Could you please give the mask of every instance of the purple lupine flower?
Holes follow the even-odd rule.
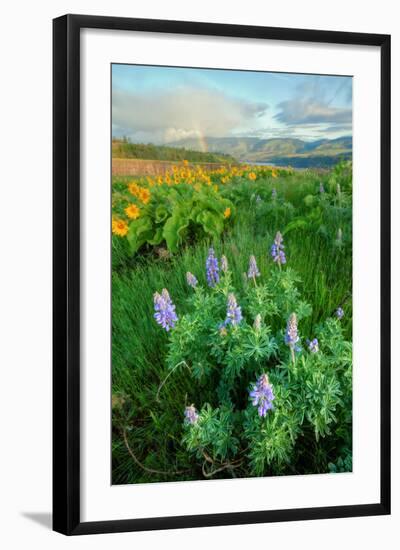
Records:
[[[197,279],[191,272],[187,272],[186,274],[186,278],[188,285],[194,288],[196,287],[198,283]]]
[[[225,274],[228,270],[228,261],[225,255],[224,254],[221,258],[221,269]]]
[[[336,317],[340,320],[343,318],[344,314],[344,312],[342,308],[340,307],[338,307],[335,313]]]
[[[294,349],[295,345],[299,340],[298,331],[297,321],[297,317],[295,313],[292,313],[289,318],[287,323],[287,327],[285,337],[285,343],[290,347]]]
[[[275,237],[274,243],[272,244],[271,249],[271,255],[273,259],[274,263],[275,262],[280,266],[286,263],[286,258],[284,250],[283,239],[282,234],[278,231]]]
[[[307,342],[308,343],[308,347],[311,353],[317,353],[319,350],[319,345],[317,337],[312,340]]]
[[[272,200],[276,200],[277,196],[277,192],[275,188],[273,188],[271,194],[271,196]]]
[[[157,323],[163,327],[167,331],[175,327],[175,324],[178,319],[175,311],[175,307],[170,298],[168,291],[165,289],[163,289],[161,295],[157,291],[154,295],[154,306],[155,312],[154,317]]]
[[[210,247],[208,257],[206,261],[206,270],[208,285],[213,288],[219,281],[219,271],[218,260],[215,256],[214,249]]]
[[[259,204],[262,202],[262,199],[260,195],[257,195],[256,198],[256,203]]]
[[[232,293],[228,294],[227,316],[225,321],[225,325],[230,324],[234,326],[238,325],[242,319],[241,307],[237,305],[236,296]]]
[[[248,273],[247,274],[248,278],[252,278],[255,279],[255,277],[259,277],[260,275],[260,273],[257,266],[256,259],[254,255],[251,255],[250,257]]]
[[[273,389],[269,381],[267,374],[262,374],[259,378],[257,382],[249,393],[253,406],[258,406],[258,413],[260,417],[265,417],[268,410],[273,409],[273,405],[272,402],[275,397],[273,393]]]
[[[321,181],[319,188],[319,190],[320,194],[326,193],[325,192],[325,190],[323,185]]]
[[[196,409],[193,404],[189,406],[186,406],[184,413],[185,419],[185,423],[194,425],[193,424],[197,423],[199,416],[199,415]]]

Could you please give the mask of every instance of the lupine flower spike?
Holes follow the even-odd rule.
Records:
[[[260,417],[265,417],[268,410],[274,409],[272,402],[275,397],[273,393],[273,389],[269,381],[267,373],[260,376],[257,382],[249,393],[253,406],[258,406],[258,413]]]
[[[214,287],[219,281],[219,271],[218,260],[215,256],[214,249],[210,247],[208,257],[206,261],[206,272],[208,284],[210,287]]]
[[[258,332],[260,331],[261,327],[261,315],[259,314],[257,314],[254,321],[253,326],[254,330]]]
[[[289,347],[291,352],[292,362],[295,363],[295,356],[294,351],[295,353],[296,344],[299,340],[298,331],[297,321],[297,317],[295,313],[292,313],[289,318],[287,323],[287,327],[285,337],[285,342]]]
[[[185,419],[185,423],[190,424],[192,425],[197,423],[199,416],[199,415],[196,409],[193,404],[189,406],[186,406],[184,413]]]
[[[277,192],[275,188],[273,188],[271,193],[271,197],[273,201],[275,201],[277,197]]]
[[[318,340],[319,339],[315,338],[314,339],[308,342],[308,347],[311,353],[317,353],[319,350],[319,345]]]
[[[256,259],[254,255],[250,255],[249,267],[247,275],[250,280],[251,277],[254,281],[254,282],[256,286],[256,277],[260,277],[260,273],[257,266]]]
[[[191,272],[187,272],[186,275],[187,284],[193,288],[195,288],[196,287],[198,283],[197,279]]]
[[[228,296],[227,315],[225,322],[225,325],[230,324],[236,326],[241,322],[242,318],[241,307],[237,303],[235,295],[231,292]]]
[[[155,312],[154,317],[157,323],[164,328],[167,332],[171,329],[175,327],[175,324],[178,319],[175,311],[175,307],[171,300],[167,289],[163,289],[161,295],[157,291],[154,295],[154,306]]]
[[[321,181],[319,188],[319,190],[320,194],[326,193],[325,192],[325,190],[323,185]]]
[[[275,237],[274,243],[272,244],[271,249],[271,255],[273,259],[274,262],[278,264],[279,268],[281,268],[281,265],[286,263],[286,258],[284,250],[283,239],[282,234],[278,231]]]
[[[340,320],[343,318],[344,314],[344,312],[342,308],[340,307],[338,307],[335,313],[336,317]]]
[[[228,270],[228,261],[225,255],[224,254],[221,258],[221,269],[225,274]]]

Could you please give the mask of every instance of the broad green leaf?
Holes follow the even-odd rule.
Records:
[[[205,210],[197,216],[197,220],[203,227],[204,231],[214,237],[218,237],[222,233],[224,224],[223,223],[223,218],[219,215],[209,211]]]
[[[164,237],[163,236],[163,226],[158,226],[160,227],[157,227],[155,232],[153,236],[147,240],[150,245],[157,245],[161,243]]]
[[[179,243],[183,235],[184,230],[188,227],[189,223],[189,219],[186,213],[178,209],[174,211],[172,215],[166,222],[163,229],[163,236],[166,241],[168,249],[172,252],[177,252]]]
[[[159,223],[165,220],[168,216],[168,210],[165,205],[158,205],[155,211],[155,220],[158,224]]]
[[[152,222],[150,218],[145,216],[133,221],[130,224],[127,236],[127,239],[132,253],[136,252],[152,235]]]
[[[284,230],[282,232],[283,236],[290,232],[294,230],[304,229],[308,226],[308,222],[306,218],[298,218],[288,223]]]

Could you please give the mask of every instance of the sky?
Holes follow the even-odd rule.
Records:
[[[188,138],[219,137],[256,137],[264,139],[286,137],[298,138],[308,141],[352,135],[352,77],[335,76],[188,68],[112,64],[112,133],[114,137],[127,136],[132,142],[166,144]]]

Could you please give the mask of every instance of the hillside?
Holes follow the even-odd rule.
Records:
[[[282,164],[289,164],[295,167],[322,166],[326,167],[336,164],[340,158],[351,159],[352,153],[352,137],[343,137],[331,140],[325,139],[308,142],[294,138],[284,138],[262,139],[250,137],[214,138],[207,137],[203,139],[191,138],[168,144],[174,147],[195,150],[200,150],[215,153],[231,155],[241,162],[252,162]]]
[[[112,157],[120,159],[139,159],[150,160],[169,161],[176,162],[186,160],[190,162],[219,163],[227,162],[228,163],[235,162],[235,160],[230,154],[215,152],[203,152],[200,150],[191,150],[190,147],[185,148],[181,147],[162,146],[150,144],[136,144],[124,139],[112,139]]]

